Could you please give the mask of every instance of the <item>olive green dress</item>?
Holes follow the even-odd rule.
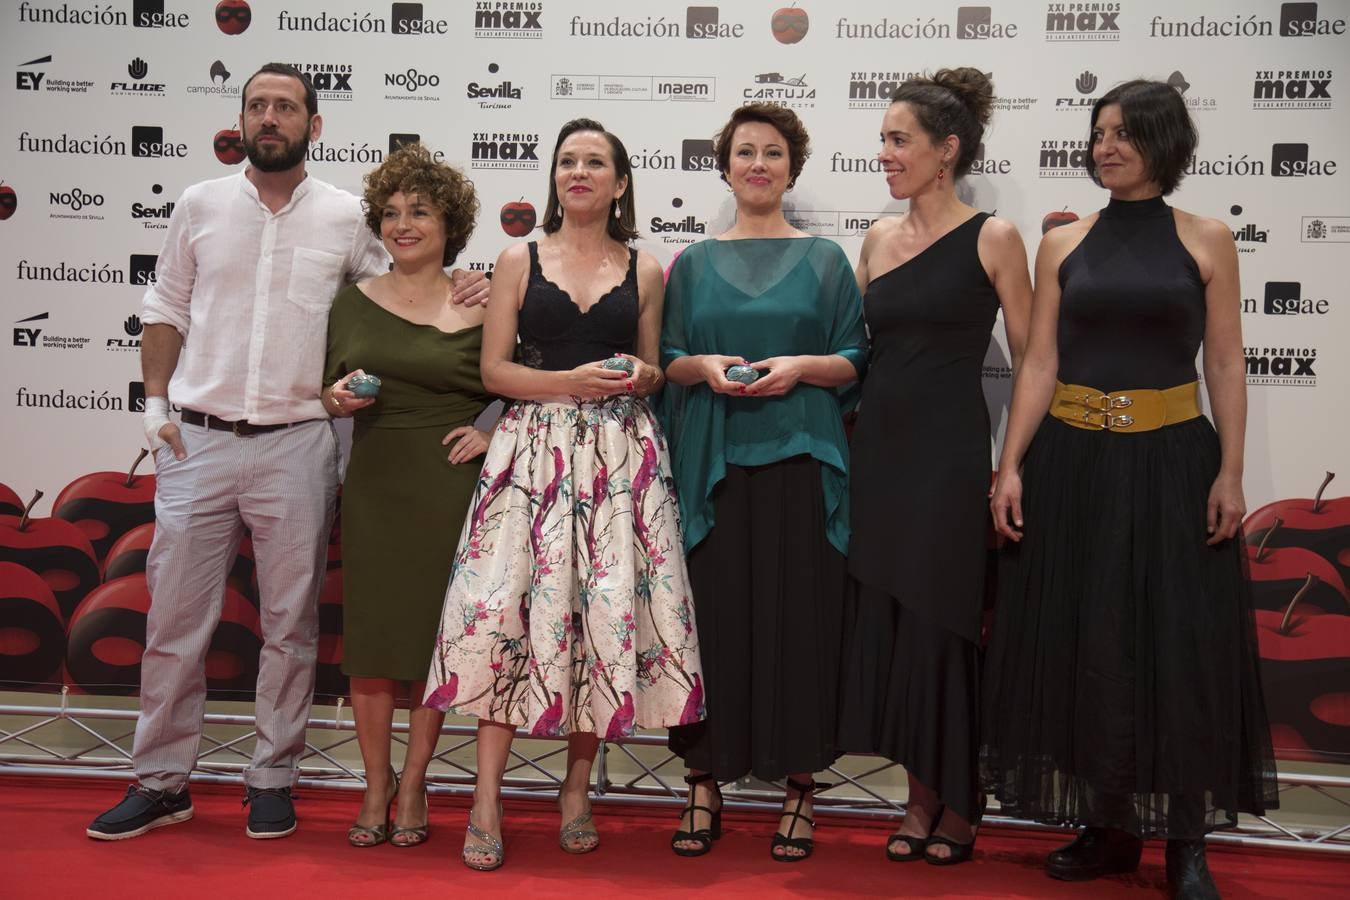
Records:
[[[383,379],[377,402],[355,413],[352,450],[343,486],[341,520],[344,597],[343,672],[350,676],[421,681],[428,671],[442,604],[465,514],[482,465],[482,456],[461,464],[450,464],[442,438],[456,427],[472,424],[492,399],[483,388],[479,372],[482,327],[446,333],[433,326],[413,324],[385,310],[353,285],[337,294],[330,313],[324,383],[329,385],[357,367]]]

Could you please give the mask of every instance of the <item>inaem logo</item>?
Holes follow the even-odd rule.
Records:
[[[35,322],[45,322],[49,317],[49,313],[45,312],[16,321],[13,331],[13,346],[37,347],[42,329],[35,327],[19,327]]]
[[[46,72],[36,71],[27,72],[23,71],[16,71],[16,90],[38,91]],[[21,64],[18,69],[39,65],[51,63],[53,58],[50,54]]]

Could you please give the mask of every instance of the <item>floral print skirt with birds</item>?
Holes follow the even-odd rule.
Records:
[[[427,682],[426,705],[450,712],[515,725],[538,737],[591,731],[610,741],[632,734],[637,727],[667,727],[704,718],[703,686],[693,605],[682,547],[680,520],[665,438],[646,402],[624,396],[593,402],[516,402],[508,408],[495,429],[458,545]]]

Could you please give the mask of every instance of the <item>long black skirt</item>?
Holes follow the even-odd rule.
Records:
[[[1260,813],[1277,805],[1274,763],[1261,687],[1250,589],[1241,538],[1206,546],[1206,504],[1220,461],[1219,441],[1204,417],[1138,435],[1086,431],[1047,417],[1027,453],[1023,471],[1024,539],[1005,548],[1000,565],[995,621],[984,680],[981,772],[986,784],[1010,814],[1057,823],[1113,826],[1144,836],[1192,838],[1236,821],[1237,812]]]
[[[847,579],[845,558],[827,541],[819,462],[806,455],[755,468],[729,465],[714,494],[715,526],[687,558],[702,656],[707,717],[703,722],[670,728],[668,745],[691,769],[711,771],[720,782],[751,774],[765,781],[822,770],[836,761],[837,703],[843,597]]]
[[[885,592],[857,583],[846,602],[839,748],[845,752],[874,753],[901,764],[909,774],[936,792],[944,804],[969,822],[976,818],[982,799],[977,777],[979,694],[979,650],[975,644],[930,621]]]

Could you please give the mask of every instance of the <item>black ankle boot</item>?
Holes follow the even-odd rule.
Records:
[[[1105,875],[1131,872],[1137,869],[1142,849],[1142,839],[1115,828],[1087,827],[1070,843],[1049,854],[1047,861],[1047,872],[1054,878],[1071,881],[1094,879]]]
[[[1207,865],[1205,843],[1203,839],[1189,840],[1168,839],[1165,853],[1167,878],[1172,897],[1182,900],[1220,900],[1221,896],[1213,880]]]

